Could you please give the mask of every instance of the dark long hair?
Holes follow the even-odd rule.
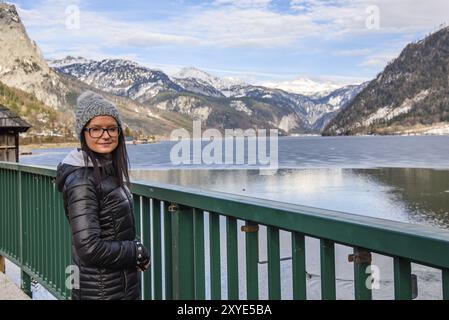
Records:
[[[93,173],[95,180],[100,181],[106,174],[105,170],[108,161],[112,160],[113,167],[120,186],[126,186],[130,187],[129,168],[129,159],[126,147],[123,131],[120,126],[120,133],[118,137],[118,145],[110,154],[106,155],[95,152],[88,147],[85,137],[83,128],[80,140],[81,144],[81,148],[84,152],[84,160],[86,168],[88,167],[88,160],[90,159],[93,164]]]

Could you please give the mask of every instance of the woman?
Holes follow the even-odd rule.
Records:
[[[140,299],[140,284],[138,270],[145,271],[149,266],[149,253],[136,237],[132,195],[129,190],[128,158],[118,109],[111,103],[95,93],[89,91],[84,93],[78,98],[77,103],[75,131],[80,139],[81,147],[70,152],[58,166],[56,181],[59,190],[63,195],[65,212],[72,232],[72,261],[78,268],[79,279],[75,279],[72,291],[72,299]]]

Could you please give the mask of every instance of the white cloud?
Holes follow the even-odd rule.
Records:
[[[173,46],[174,50],[181,50],[185,48],[199,47],[206,53],[209,48],[231,48],[282,49],[301,54],[327,50],[318,44],[330,39],[335,43],[344,38],[351,48],[357,48],[357,43],[350,43],[357,37],[375,35],[377,40],[386,35],[395,35],[394,41],[398,41],[396,36],[404,36],[402,42],[392,46],[373,41],[371,49],[366,42],[359,49],[349,50],[345,48],[333,52],[329,50],[329,55],[336,57],[361,57],[365,59],[358,65],[369,70],[381,68],[399,53],[399,47],[416,38],[416,34],[423,34],[432,30],[442,22],[449,21],[449,0],[418,1],[414,0],[291,0],[289,11],[271,10],[276,1],[266,0],[214,0],[212,4],[193,7],[184,6],[182,11],[165,18],[144,21],[120,20],[106,13],[84,10],[80,0],[44,0],[31,9],[18,8],[25,25],[46,55],[56,55],[60,52],[66,52],[92,59],[109,56],[110,48],[126,48],[129,52],[150,49],[156,46]],[[65,9],[70,5],[80,5],[80,30],[70,30],[65,27],[66,16]],[[365,26],[369,15],[365,10],[372,5],[379,7],[380,29],[372,31]],[[265,78],[276,79],[277,75],[260,72],[249,72],[243,77],[256,79]],[[383,49],[386,53],[380,54]]]
[[[262,9],[246,9],[244,10],[230,7],[196,13],[189,18],[189,23],[185,24],[185,19],[176,22],[180,28],[183,23],[184,31],[190,34],[201,36],[204,41],[213,46],[228,47],[244,46],[255,47],[267,47],[272,48],[280,46],[289,46],[293,45],[301,38],[310,36],[319,32],[319,28],[312,23],[308,18],[300,15],[293,15],[281,14]]]
[[[335,51],[333,54],[336,56],[346,57],[365,56],[371,53],[372,51],[372,49],[353,49],[349,50],[343,50]]]
[[[58,0],[47,0],[30,10],[21,10],[21,14],[28,27],[40,28],[44,33],[38,37],[56,38],[60,37],[75,36],[80,39],[93,38],[97,39],[96,43],[103,43],[107,46],[131,46],[142,47],[167,44],[197,46],[230,47],[260,47],[265,48],[294,47],[306,38],[316,37],[330,39],[337,37],[354,35],[362,33],[371,34],[375,32],[413,32],[431,29],[449,17],[449,0],[434,0],[423,2],[412,0],[291,0],[290,5],[293,10],[289,12],[270,11],[270,0],[215,0],[213,5],[189,10],[188,7],[181,15],[165,20],[140,22],[126,21],[119,21],[98,13],[82,10],[80,12],[81,23],[79,32],[69,32],[64,28],[66,16],[65,9],[69,5],[76,5],[80,1]],[[378,6],[380,11],[380,30],[368,30],[365,21],[370,17],[365,8],[371,5]]]
[[[311,20],[320,19],[331,25],[335,28],[345,32],[358,31],[368,32],[366,25],[367,20],[373,15],[367,9],[374,6],[379,9],[380,27],[380,31],[387,32],[407,32],[428,30],[438,27],[440,23],[449,22],[449,1],[445,0],[431,0],[427,1],[405,0],[291,0],[290,5],[292,9],[300,12],[312,18]]]
[[[308,95],[317,93],[322,92],[329,92],[345,86],[350,85],[360,84],[370,79],[366,78],[354,77],[349,77],[330,75],[324,75],[320,76],[300,76],[294,80],[284,81],[276,81],[264,82],[260,84],[267,87],[278,88],[286,91],[291,92]]]
[[[292,81],[274,82],[267,82],[262,85],[267,87],[281,89],[290,92],[307,95],[314,94],[321,92],[329,92],[337,89],[341,87],[340,85],[331,82],[315,81],[309,78],[302,77]]]
[[[263,7],[267,7],[271,1],[272,0],[215,0],[214,3],[216,5],[230,5],[241,8],[248,8]]]
[[[332,75],[323,75],[319,76],[314,76],[310,78],[315,80],[315,81],[336,83],[341,86],[343,86],[355,84],[360,84],[367,81],[371,80],[371,78],[361,77],[350,76]]]
[[[57,42],[66,39],[71,38],[75,43],[93,43],[98,47],[124,46],[145,47],[164,44],[172,44],[176,45],[185,44],[195,45],[198,41],[197,39],[186,35],[179,35],[175,33],[163,30],[159,32],[149,24],[144,23],[119,21],[101,15],[97,13],[84,10],[80,10],[80,22],[79,29],[67,29],[65,23],[67,16],[65,12],[66,4],[72,2],[68,1],[46,1],[41,5],[33,9],[28,10],[18,7],[20,15],[25,23],[26,27],[31,29],[35,28],[39,30],[37,36],[40,40]]]
[[[169,20],[140,22],[124,21],[118,21],[101,14],[80,9],[80,30],[68,30],[65,26],[65,5],[71,2],[59,1],[55,4],[49,0],[31,10],[19,9],[20,13],[27,27],[39,29],[37,34],[38,40],[52,41],[56,42],[60,39],[71,37],[76,41],[85,41],[93,38],[96,43],[105,46],[123,46],[146,47],[161,45],[211,46],[216,47],[258,47],[271,48],[281,46],[291,46],[301,38],[320,33],[320,28],[312,23],[309,18],[299,15],[281,14],[270,11],[262,6],[250,6],[243,8],[243,4],[257,3],[262,4],[268,4],[267,0],[247,1],[225,1],[239,4],[239,6],[227,6],[211,7],[201,11],[191,10],[178,17]]]
[[[399,52],[385,52],[385,53],[370,55],[364,59],[364,61],[359,64],[360,66],[365,67],[373,68],[378,70],[379,69],[384,67],[390,62],[397,58],[399,54]]]

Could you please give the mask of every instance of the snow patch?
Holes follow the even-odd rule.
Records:
[[[238,111],[244,112],[249,115],[253,114],[252,113],[252,110],[248,108],[244,102],[240,101],[233,101],[230,103],[230,107],[233,108]]]
[[[366,119],[363,123],[364,126],[368,126],[375,121],[379,119],[385,119],[391,110],[391,106],[386,106],[388,107],[383,107],[378,109],[375,113],[371,114],[368,119]]]
[[[438,126],[428,129],[423,132],[423,134],[428,135],[449,135],[449,124],[445,125],[447,126]]]
[[[333,106],[340,106],[343,99],[343,96],[335,96],[337,97],[331,97],[333,98],[329,99],[329,102],[327,102]]]
[[[388,106],[380,108],[374,113],[369,116],[363,123],[364,126],[368,126],[372,124],[375,120],[381,119],[390,120],[402,114],[408,113],[412,108],[415,104],[421,101],[427,97],[429,93],[429,90],[424,90],[419,92],[416,96],[411,99],[405,99],[403,103],[399,107],[395,108]]]

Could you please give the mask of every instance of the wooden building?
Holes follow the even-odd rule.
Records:
[[[31,126],[17,115],[13,112],[4,106],[0,104],[0,161],[19,162],[19,133],[27,131]]]

